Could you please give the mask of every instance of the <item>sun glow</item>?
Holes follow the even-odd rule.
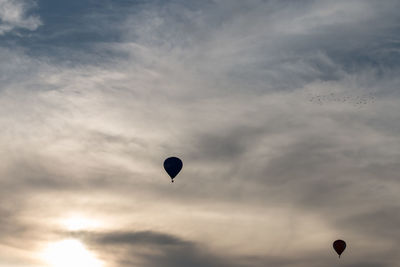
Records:
[[[90,219],[78,216],[72,216],[70,217],[62,220],[62,225],[70,231],[78,231],[92,229],[97,228],[99,227],[99,223],[97,221]]]
[[[52,267],[102,267],[103,263],[99,260],[89,251],[85,247],[79,240],[73,239],[67,239],[54,243],[50,244],[43,252],[43,258],[48,265]]]

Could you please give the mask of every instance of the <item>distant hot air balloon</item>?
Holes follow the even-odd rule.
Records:
[[[175,157],[168,157],[164,162],[164,168],[168,174],[171,178],[171,181],[174,182],[174,180],[173,180],[181,170],[183,166],[183,164],[181,160],[179,158]]]
[[[341,240],[337,240],[333,242],[333,247],[335,251],[336,251],[339,256],[340,259],[341,254],[342,254],[346,247],[346,245],[345,241]]]

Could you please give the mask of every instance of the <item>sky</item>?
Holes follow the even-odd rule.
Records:
[[[400,223],[400,89],[400,1],[396,0],[202,0],[0,0],[0,214],[0,267],[7,267],[310,267],[333,266],[360,267],[399,267]],[[163,167],[163,161],[172,155],[183,160],[183,169],[172,184]],[[348,245],[340,260],[333,249],[332,241],[344,239]]]

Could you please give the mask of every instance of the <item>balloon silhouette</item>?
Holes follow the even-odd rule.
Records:
[[[164,162],[164,168],[168,174],[171,178],[171,182],[174,182],[174,180],[173,180],[181,170],[183,166],[183,164],[181,160],[179,158],[175,157],[168,157]]]
[[[346,245],[345,241],[341,240],[337,240],[333,242],[333,247],[335,251],[336,251],[339,256],[340,259],[341,254],[342,254],[346,247]]]

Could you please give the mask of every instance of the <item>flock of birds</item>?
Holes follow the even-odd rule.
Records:
[[[316,103],[314,104],[322,105],[332,103],[341,103],[348,104],[352,105],[356,107],[361,107],[365,105],[375,103],[376,99],[375,95],[371,93],[363,95],[348,96],[343,96],[333,93],[329,93],[331,94],[319,95],[314,95],[309,98],[309,102]]]
[[[164,168],[170,177],[173,184],[174,180],[174,179],[179,173],[182,170],[183,164],[182,160],[176,157],[168,157],[164,162]],[[336,252],[339,256],[339,258],[344,251],[346,247],[346,242],[340,239],[333,242],[333,247]]]

